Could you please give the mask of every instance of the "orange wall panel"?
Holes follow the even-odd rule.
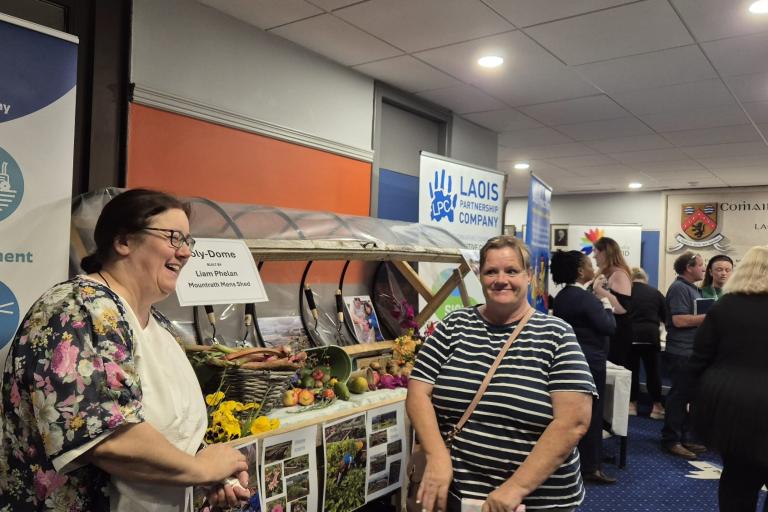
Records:
[[[258,204],[368,216],[370,211],[371,164],[318,150],[132,103],[129,108],[129,126],[126,186],[155,188],[180,195],[201,196],[223,202]]]

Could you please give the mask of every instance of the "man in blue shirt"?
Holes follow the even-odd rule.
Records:
[[[692,443],[689,435],[690,421],[688,406],[691,400],[691,380],[687,368],[688,360],[692,354],[695,334],[698,327],[704,320],[705,314],[695,315],[694,310],[695,299],[701,298],[701,290],[694,284],[704,278],[705,271],[704,262],[700,255],[687,251],[679,256],[674,263],[674,269],[678,276],[670,286],[666,295],[666,327],[667,331],[666,348],[664,355],[671,380],[671,387],[666,399],[666,412],[664,425],[662,431],[662,447],[671,454],[690,460],[696,459],[697,453],[701,453],[707,449],[699,444]]]

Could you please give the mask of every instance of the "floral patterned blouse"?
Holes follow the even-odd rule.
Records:
[[[134,358],[133,334],[125,318],[126,312],[121,301],[108,287],[79,276],[51,288],[31,307],[13,341],[4,368],[0,425],[0,511],[43,510],[70,512],[109,510],[109,475],[94,465],[69,462],[68,452],[75,450],[122,424],[143,422],[142,395]],[[168,320],[153,309],[153,315],[163,327],[173,332]]]

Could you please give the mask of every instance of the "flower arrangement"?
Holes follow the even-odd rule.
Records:
[[[266,416],[257,414],[261,406],[255,403],[244,404],[233,400],[224,400],[224,393],[220,390],[206,396],[205,401],[208,406],[209,426],[206,431],[204,439],[207,444],[225,442],[237,439],[245,435],[253,435],[279,428],[280,424],[279,419],[271,419]]]
[[[393,298],[391,298],[394,304],[390,314],[399,322],[400,327],[407,330],[418,331],[419,327],[415,320],[415,311],[413,306],[405,299],[398,301]]]
[[[415,363],[417,353],[421,346],[422,340],[415,336],[413,329],[409,329],[407,333],[398,337],[394,340],[393,353],[393,359],[397,364],[402,365],[411,364]]]

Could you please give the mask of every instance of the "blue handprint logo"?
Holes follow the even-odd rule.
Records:
[[[458,194],[451,194],[452,188],[452,179],[449,175],[446,188],[446,172],[443,168],[441,171],[435,171],[434,176],[434,185],[429,182],[429,191],[432,202],[431,207],[431,219],[436,222],[445,217],[452,223],[454,219],[454,211],[457,204]]]

